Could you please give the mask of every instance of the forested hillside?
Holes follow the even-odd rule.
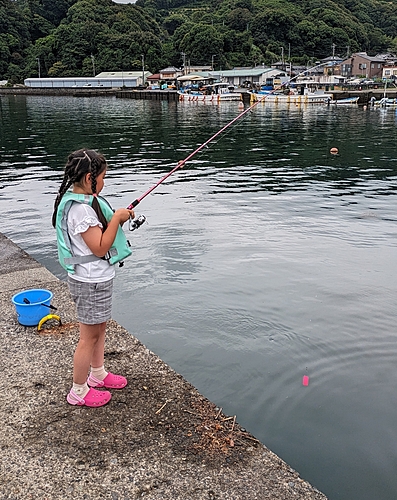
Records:
[[[184,57],[191,65],[205,64],[225,68],[272,63],[282,58],[304,64],[333,54],[343,56],[351,52],[364,51],[371,55],[387,51],[397,52],[397,1],[363,0],[274,0],[138,0],[136,4],[117,4],[110,0],[0,0],[0,80],[7,79],[13,83],[22,82],[25,77],[38,77],[39,67],[42,76],[91,76],[93,72],[141,69],[143,55],[146,69],[155,72],[169,65],[182,66]]]

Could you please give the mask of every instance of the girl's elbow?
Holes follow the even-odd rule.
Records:
[[[92,252],[96,257],[101,258],[105,257],[108,251],[109,250],[101,249],[91,249]]]
[[[104,251],[100,251],[100,252],[94,254],[98,257],[101,258],[105,257],[108,252],[109,251],[102,252]]]

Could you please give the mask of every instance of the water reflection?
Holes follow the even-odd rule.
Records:
[[[395,333],[397,238],[395,204],[397,165],[394,155],[396,115],[388,110],[336,109],[325,106],[289,107],[262,105],[255,107],[240,124],[212,144],[146,198],[135,210],[144,212],[149,222],[131,235],[134,255],[117,274],[114,315],[120,322],[229,414],[237,414],[238,420],[331,498],[346,500],[394,499],[397,483],[394,468],[397,463],[394,395],[397,384]],[[85,145],[103,151],[110,164],[104,193],[115,207],[128,205],[240,112],[237,103],[211,105],[92,98],[0,96],[0,190],[1,230],[60,277],[64,277],[56,260],[55,236],[49,220],[67,153]],[[302,387],[302,375],[310,376],[309,387]],[[329,155],[330,147],[338,147],[340,156]]]

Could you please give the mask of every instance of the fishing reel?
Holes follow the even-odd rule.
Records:
[[[132,231],[136,230],[137,229],[146,221],[146,217],[144,215],[140,215],[138,218],[134,219],[130,218],[129,223],[129,230]]]

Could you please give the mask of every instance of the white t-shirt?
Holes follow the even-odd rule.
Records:
[[[92,252],[83,240],[81,234],[85,232],[91,227],[96,226],[103,227],[96,213],[92,207],[84,203],[74,202],[71,207],[68,214],[68,231],[71,243],[71,249],[74,256],[92,255]],[[92,262],[81,264],[75,264],[75,274],[69,274],[70,277],[79,281],[95,283],[104,282],[112,279],[115,275],[115,271],[114,266],[104,259],[99,259]]]

